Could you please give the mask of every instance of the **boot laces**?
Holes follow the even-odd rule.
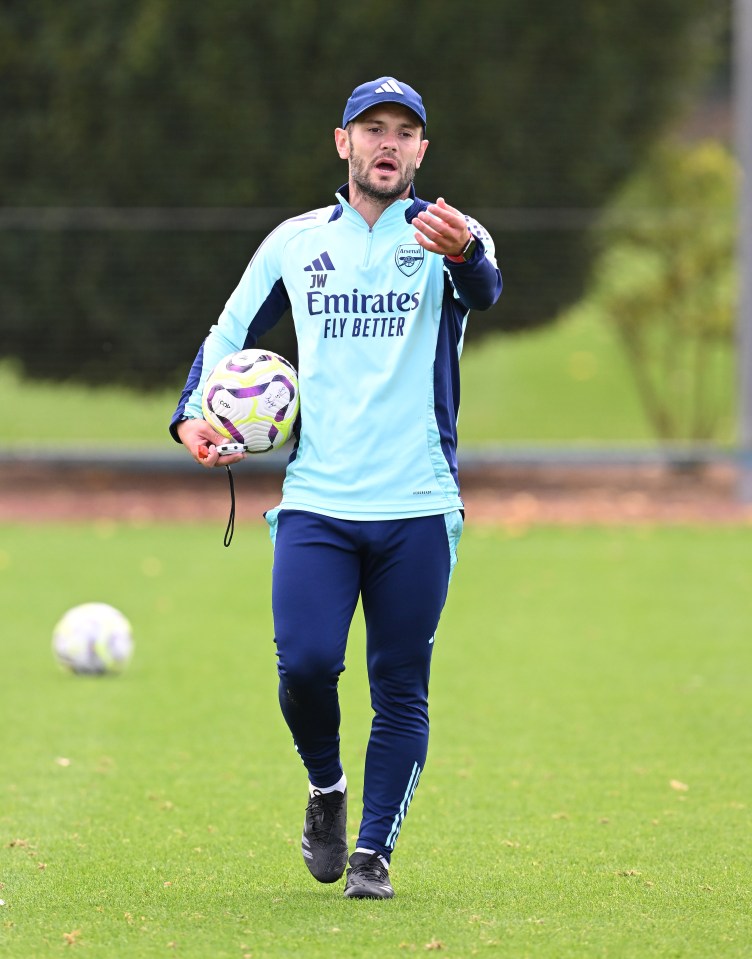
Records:
[[[319,832],[330,831],[334,823],[336,813],[342,801],[338,801],[334,794],[324,794],[315,789],[311,794],[307,808],[308,821],[312,832]]]
[[[388,882],[389,874],[378,853],[374,853],[367,860],[353,865],[351,871],[362,878],[380,883]]]

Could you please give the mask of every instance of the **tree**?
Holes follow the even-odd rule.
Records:
[[[738,170],[732,155],[719,143],[709,141],[690,147],[662,144],[642,169],[622,190],[604,217],[604,249],[595,264],[593,286],[589,299],[617,330],[647,417],[661,440],[711,440],[715,436],[728,383],[728,359],[733,338],[737,291],[735,261]]]
[[[722,18],[714,0],[640,0],[616,5],[597,0],[480,0],[469,9],[448,0],[413,0],[413,4],[288,0],[273,5],[254,0],[131,0],[15,1],[0,8],[0,102],[5,134],[0,140],[0,200],[6,207],[51,209],[47,219],[21,211],[0,234],[0,310],[4,350],[40,375],[79,377],[92,382],[123,380],[150,387],[182,374],[188,355],[221,307],[260,240],[285,214],[327,204],[346,175],[328,134],[340,121],[346,94],[363,79],[393,73],[420,88],[428,107],[428,137],[433,141],[418,184],[422,196],[444,195],[493,230],[506,289],[496,309],[473,317],[468,337],[544,324],[581,294],[590,264],[586,224],[562,231],[559,220],[570,208],[596,210],[632,169],[711,63]],[[159,229],[140,220],[91,226],[90,207],[168,207],[176,214]],[[245,208],[211,230],[181,225],[180,210]],[[267,345],[293,357],[292,328],[286,323]],[[53,208],[85,208],[61,229]],[[531,230],[530,209],[553,211]],[[516,210],[515,219],[492,212],[499,209]]]

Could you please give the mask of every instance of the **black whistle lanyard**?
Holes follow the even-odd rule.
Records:
[[[235,524],[235,508],[236,510],[235,496],[234,479],[229,464],[226,469],[229,482],[230,494],[230,511],[228,521],[223,540],[225,547],[229,547],[233,539]]]

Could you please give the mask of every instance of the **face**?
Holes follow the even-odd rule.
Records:
[[[428,140],[421,139],[422,127],[418,118],[409,110],[396,104],[386,103],[365,111],[350,124],[347,129],[336,129],[335,140],[340,158],[348,160],[351,184],[362,194],[377,201],[390,201],[407,195],[428,146]]]

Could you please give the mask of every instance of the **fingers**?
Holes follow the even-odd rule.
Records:
[[[197,463],[207,468],[231,465],[245,459],[246,453],[237,453],[221,455],[217,452],[216,445],[227,440],[202,419],[197,418],[183,421],[178,428],[178,434],[183,444]]]
[[[417,230],[415,238],[419,244],[429,251],[444,255],[457,255],[465,247],[470,235],[465,218],[461,212],[446,203],[443,197],[439,197],[436,202],[420,213],[413,220],[413,225]]]
[[[241,461],[246,458],[246,453],[219,454],[214,443],[204,444],[199,444],[193,458],[201,465],[207,468],[213,468],[217,466],[227,466]]]

